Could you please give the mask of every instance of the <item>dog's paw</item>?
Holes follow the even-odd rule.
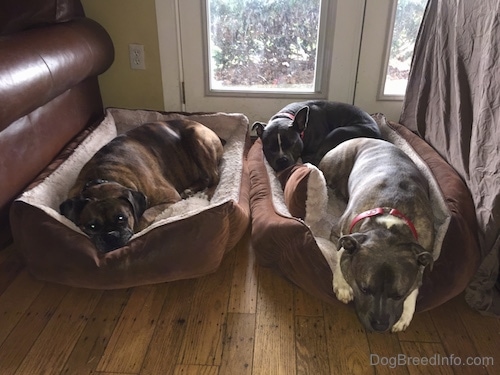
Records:
[[[337,298],[337,299],[346,304],[353,300],[354,298],[354,294],[353,290],[349,284],[345,281],[344,277],[334,277],[333,282],[333,290]]]
[[[392,332],[394,333],[401,332],[405,331],[406,329],[409,325],[412,319],[412,316],[405,316],[405,314],[403,314],[399,320],[392,326],[391,331]]]
[[[391,329],[392,332],[401,332],[405,330],[409,325],[414,315],[417,297],[419,291],[418,288],[412,291],[405,300],[403,306],[403,311],[401,316],[399,320],[395,323]]]
[[[187,188],[189,189],[185,189],[181,194],[181,198],[183,199],[187,199],[194,196],[195,195],[195,191],[192,191],[194,190]]]

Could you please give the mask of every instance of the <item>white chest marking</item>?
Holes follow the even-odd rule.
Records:
[[[392,226],[397,225],[406,225],[406,222],[402,219],[398,217],[390,215],[383,215],[385,216],[380,216],[376,218],[376,222],[386,226],[389,230]]]
[[[281,136],[279,132],[277,137],[279,149],[279,155],[283,155],[283,151],[282,146]]]

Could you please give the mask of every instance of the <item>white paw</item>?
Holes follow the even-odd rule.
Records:
[[[392,326],[391,331],[394,333],[401,332],[405,330],[409,325],[412,319],[412,316],[406,316],[403,314],[399,320]]]
[[[414,315],[417,297],[419,290],[415,289],[407,296],[404,302],[403,307],[403,311],[401,316],[399,320],[395,323],[391,329],[391,331],[395,333],[404,331],[409,325]]]
[[[348,283],[347,283],[344,278],[342,274],[339,278],[334,276],[333,281],[333,290],[337,298],[337,299],[346,304],[353,300],[354,298],[354,294],[352,289]]]

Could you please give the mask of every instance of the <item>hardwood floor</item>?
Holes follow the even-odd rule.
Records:
[[[365,333],[351,308],[342,304],[328,305],[306,294],[268,269],[258,267],[249,248],[248,234],[237,248],[228,254],[218,272],[202,278],[121,290],[99,291],[74,288],[37,281],[27,273],[14,246],[0,252],[0,374],[39,375],[69,374],[130,375],[134,374],[167,375],[313,374],[500,374],[500,320],[484,317],[469,308],[460,296],[432,311],[418,314],[406,332],[398,334],[381,334]],[[470,360],[476,361],[476,365],[466,364]]]

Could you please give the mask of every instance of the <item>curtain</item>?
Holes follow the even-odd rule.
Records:
[[[417,40],[400,123],[417,133],[429,143],[456,170],[466,183],[473,197],[478,225],[478,239],[484,260],[466,291],[466,300],[472,307],[485,314],[500,315],[500,284],[499,279],[500,235],[500,72],[500,0],[429,0]]]

